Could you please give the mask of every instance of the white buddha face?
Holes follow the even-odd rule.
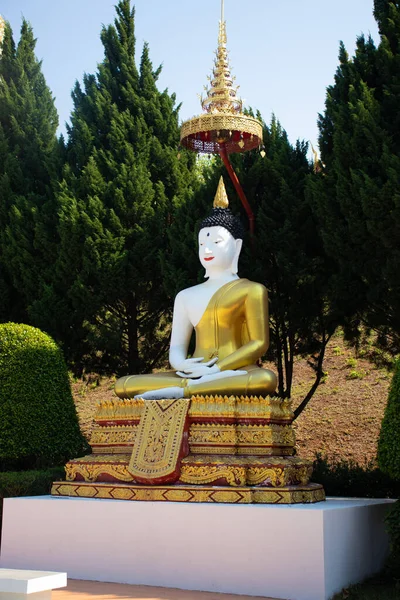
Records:
[[[199,258],[202,265],[206,270],[206,277],[226,271],[237,273],[237,264],[242,242],[241,240],[235,240],[229,231],[221,226],[203,227],[199,233]]]

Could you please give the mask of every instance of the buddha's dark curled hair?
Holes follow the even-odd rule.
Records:
[[[210,215],[203,220],[200,226],[200,230],[206,227],[221,226],[228,230],[235,239],[243,239],[244,235],[244,230],[241,222],[239,218],[232,214],[229,208],[221,208],[213,208],[211,215]]]

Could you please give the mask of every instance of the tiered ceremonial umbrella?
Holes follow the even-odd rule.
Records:
[[[231,75],[227,49],[226,23],[224,19],[224,0],[221,0],[221,19],[219,25],[218,47],[209,86],[206,90],[207,96],[200,99],[204,113],[183,123],[181,127],[181,145],[198,153],[219,154],[223,161],[249,218],[250,234],[254,233],[254,216],[241,185],[229,159],[229,154],[245,152],[262,146],[262,127],[261,122],[242,113],[242,100],[237,96],[238,86],[234,86],[234,79]]]

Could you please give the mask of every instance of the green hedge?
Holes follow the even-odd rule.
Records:
[[[394,372],[389,392],[387,404],[382,424],[378,446],[378,460],[380,468],[400,483],[400,360],[396,360]],[[396,577],[400,580],[400,503],[398,501],[388,515],[386,519],[387,528],[390,536],[391,551],[388,563],[388,570]],[[400,497],[399,493],[396,497]]]
[[[373,464],[369,464],[361,466],[354,462],[342,460],[330,463],[324,458],[318,455],[314,463],[314,469],[312,477],[312,481],[323,485],[327,496],[342,497],[375,498],[396,498],[400,496],[400,481],[396,481]]]
[[[52,482],[58,480],[63,480],[65,477],[64,467],[54,467],[46,470],[36,471],[32,471],[6,472],[0,473],[0,540],[1,538],[2,510],[4,498],[12,497],[46,495],[50,493]]]
[[[48,335],[35,328],[23,324],[8,323],[0,325],[0,471],[24,470],[34,468],[44,468],[65,463],[68,459],[84,454],[87,450],[87,444],[79,429],[78,419],[73,401],[67,370],[61,350]]]
[[[392,575],[399,581],[399,598],[400,596],[400,500],[398,500],[388,514],[386,518],[386,524],[390,539],[390,553],[387,565],[387,569],[391,575]]]
[[[11,497],[45,495],[50,493],[52,483],[56,480],[65,480],[65,471],[63,466],[50,468],[45,470],[36,470],[12,472],[6,472],[0,473],[0,499]]]
[[[327,496],[342,497],[377,498],[400,498],[400,480],[393,479],[374,464],[361,466],[351,461],[339,461],[330,463],[319,455],[314,462],[314,469],[312,481],[323,485]],[[390,577],[399,578],[400,572],[400,503],[396,502],[389,511],[386,520],[386,528],[390,537],[391,552],[387,563],[386,574]],[[359,598],[356,594],[353,598]]]
[[[400,359],[395,364],[394,372],[389,392],[388,400],[382,424],[378,447],[378,461],[382,470],[389,474],[392,478],[400,480]]]

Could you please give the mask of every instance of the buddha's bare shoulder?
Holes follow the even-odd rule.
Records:
[[[177,300],[184,300],[192,298],[190,297],[195,297],[204,285],[205,284],[201,283],[182,290],[177,294],[176,299]]]

